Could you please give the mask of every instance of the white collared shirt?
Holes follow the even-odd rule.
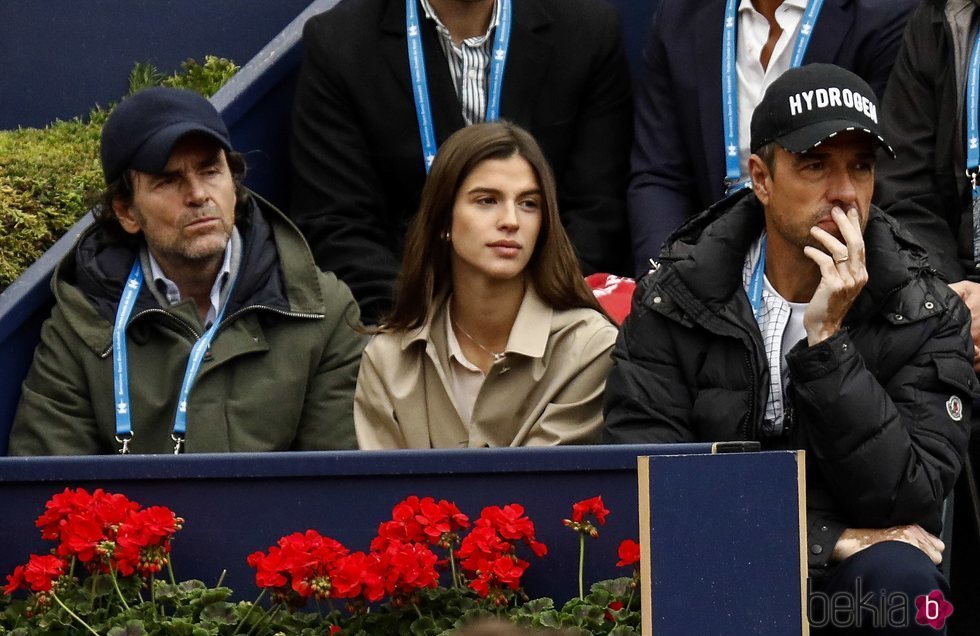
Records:
[[[448,29],[443,24],[427,0],[421,0],[421,4],[426,17],[435,23],[440,43],[449,64],[449,69],[467,126],[485,121],[490,66],[493,41],[492,35],[499,20],[499,3],[495,2],[488,28],[485,34],[464,39],[458,47],[454,42]]]
[[[786,0],[776,9],[775,19],[783,30],[771,54],[768,66],[764,70],[760,59],[762,51],[769,37],[770,26],[768,20],[757,11],[750,0],[741,0],[738,11],[739,19],[737,39],[736,68],[738,83],[739,151],[742,178],[748,178],[747,162],[750,155],[750,126],[752,113],[761,100],[768,86],[789,69],[799,28],[808,0]]]

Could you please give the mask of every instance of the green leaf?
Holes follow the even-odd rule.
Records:
[[[200,616],[201,620],[219,625],[229,625],[237,623],[233,609],[233,605],[223,601],[208,604],[201,612]]]
[[[148,62],[141,62],[135,64],[129,75],[129,94],[133,94],[143,89],[155,86],[159,86],[166,76],[166,75],[160,72],[157,67]]]
[[[410,624],[410,633],[414,636],[432,636],[442,630],[436,630],[436,624],[433,618],[426,616],[418,618]]]
[[[518,607],[521,614],[528,613],[533,614],[553,609],[555,608],[553,599],[546,597],[531,600]]]
[[[142,621],[134,620],[126,622],[125,626],[111,628],[106,636],[146,636],[147,633],[145,629]]]
[[[561,626],[561,621],[558,612],[553,610],[541,612],[534,626],[557,629]]]

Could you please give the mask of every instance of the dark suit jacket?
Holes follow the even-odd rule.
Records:
[[[946,0],[928,0],[910,18],[903,45],[899,52],[881,113],[883,130],[896,152],[896,160],[879,162],[876,193],[880,206],[897,219],[928,250],[930,263],[949,283],[967,279],[980,283],[980,274],[973,266],[973,220],[970,182],[966,177],[965,108],[958,95],[952,36],[944,12]]]
[[[333,271],[350,286],[368,323],[388,307],[401,260],[406,226],[416,210],[425,177],[406,46],[404,0],[346,0],[333,9],[310,20],[304,30],[305,54],[294,107],[292,157],[295,176],[291,216],[305,233],[320,267]],[[612,7],[597,0],[516,0],[501,102],[502,117],[523,126],[538,139],[557,176],[561,217],[586,271],[628,271],[629,244],[625,200],[632,121],[630,77],[622,46],[619,17]],[[465,125],[445,58],[432,22],[423,18],[422,35],[437,144]]]
[[[685,221],[724,196],[725,161],[721,85],[722,34],[725,0],[661,0],[653,18],[645,50],[643,70],[637,88],[636,137],[632,157],[632,170],[628,198],[637,274],[649,269],[649,258],[656,258],[667,237]],[[918,0],[825,0],[803,63],[823,62],[837,64],[863,77],[881,98],[896,55],[906,18]]]

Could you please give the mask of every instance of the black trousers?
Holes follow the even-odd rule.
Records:
[[[939,570],[921,550],[905,542],[887,541],[872,546],[843,561],[825,576],[811,578],[808,602],[812,635],[873,635],[891,634],[935,636],[946,633],[945,620],[950,596],[948,583]]]

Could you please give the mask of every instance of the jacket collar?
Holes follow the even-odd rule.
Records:
[[[517,354],[532,358],[543,358],[552,326],[553,309],[542,300],[529,282],[526,287],[526,291],[507,342],[505,352]],[[431,341],[437,343],[437,350],[444,352],[447,348],[445,333],[445,320],[447,298],[439,304],[439,310],[431,312],[422,326],[403,335],[401,341],[401,350],[406,350],[415,343]]]
[[[810,43],[804,59],[804,64],[819,62],[824,63],[835,63],[839,52],[848,34],[852,33],[855,16],[853,5],[853,0],[829,0],[824,3],[815,25]]]
[[[248,206],[239,210],[236,222],[243,244],[239,276],[226,310],[227,317],[244,308],[263,308],[312,317],[323,315],[326,306],[312,255],[298,230],[273,206],[252,192]],[[67,321],[92,350],[100,354],[109,349],[115,315],[125,282],[139,252],[141,241],[108,242],[100,225],[93,225],[83,232],[74,248],[58,266],[51,283],[57,304],[63,305]],[[163,309],[145,284],[138,298],[130,324],[143,312]],[[183,302],[170,310],[179,312]]]
[[[511,37],[501,96],[501,111],[504,116],[526,127],[532,123],[534,106],[539,103],[538,96],[552,64],[560,63],[554,59],[554,48],[543,36],[555,19],[537,0],[513,0],[513,16]]]

